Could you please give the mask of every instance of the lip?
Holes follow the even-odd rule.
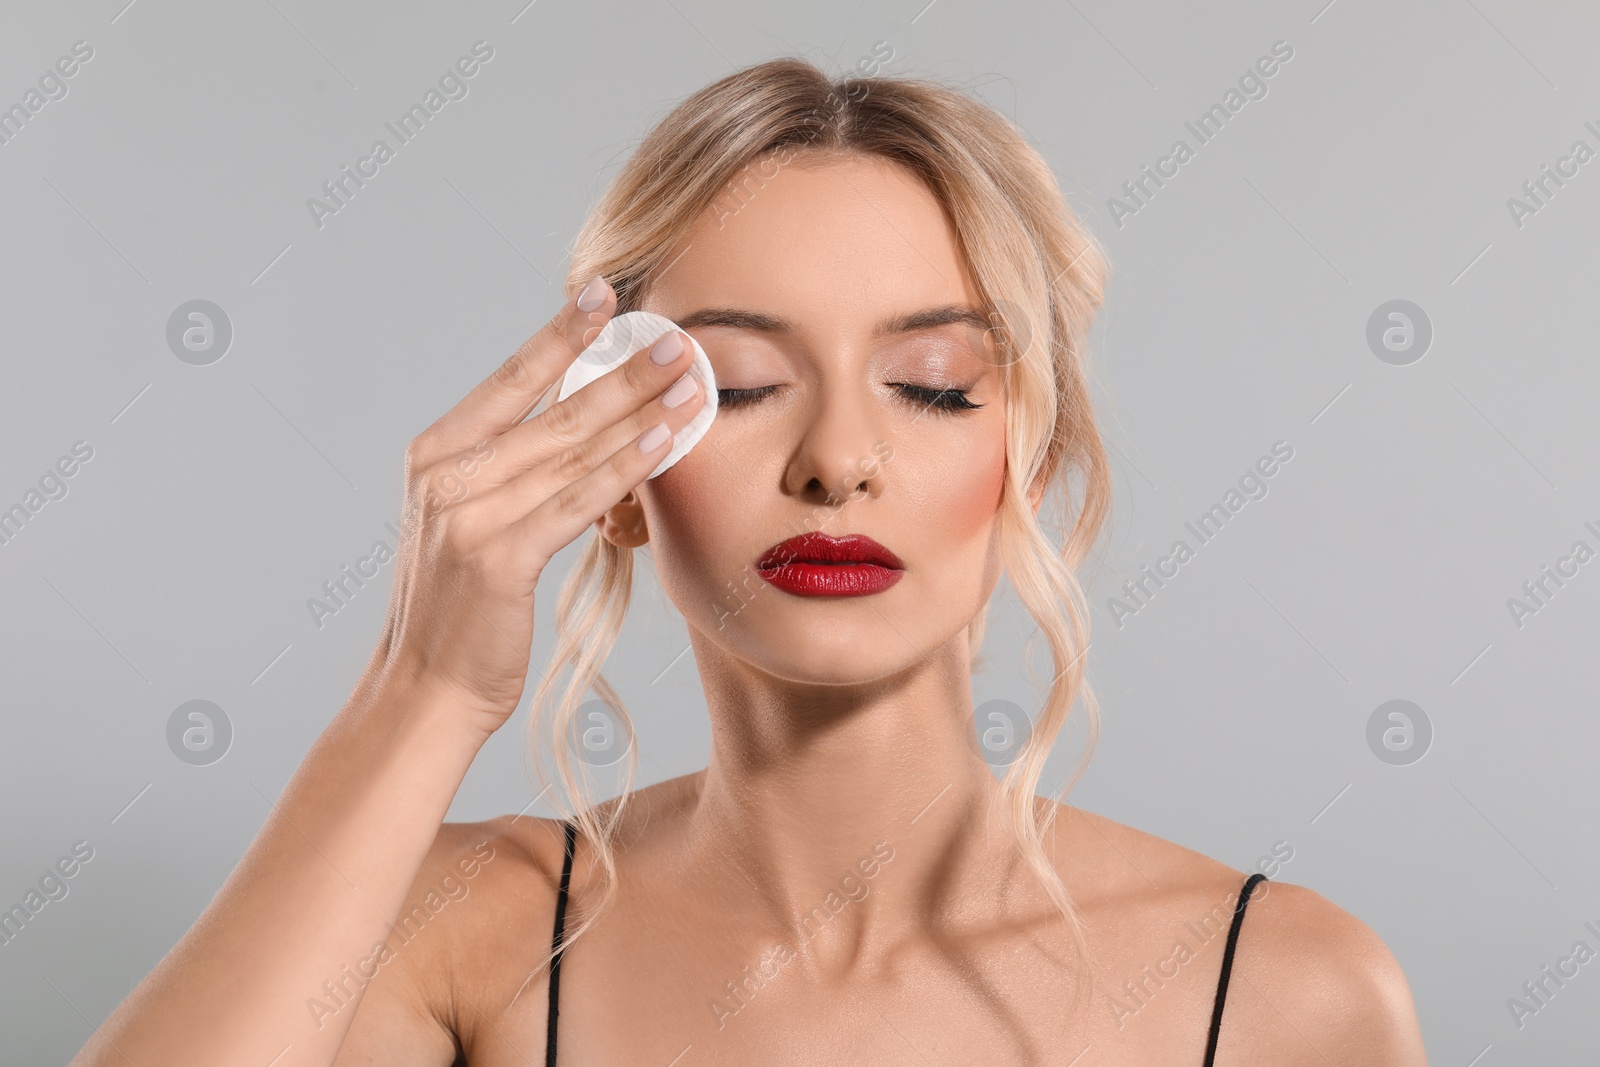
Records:
[[[898,582],[903,573],[903,563],[893,552],[866,535],[856,533],[837,538],[819,532],[808,532],[772,546],[757,560],[756,569],[762,578],[778,588],[799,596],[862,596],[882,592]]]

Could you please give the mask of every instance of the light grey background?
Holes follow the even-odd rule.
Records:
[[[0,509],[16,504],[79,439],[94,456],[0,553],[5,708],[0,757],[0,908],[9,908],[79,839],[95,856],[0,954],[0,1037],[6,1063],[62,1063],[190,925],[240,856],[308,747],[349,693],[379,633],[393,565],[319,629],[305,602],[390,533],[405,445],[555,311],[570,242],[589,204],[646,129],[686,94],[738,66],[794,51],[847,71],[884,40],[896,56],[886,71],[956,78],[1023,125],[1113,259],[1114,276],[1093,336],[1103,426],[1116,454],[1116,513],[1088,581],[1096,613],[1090,672],[1105,706],[1104,739],[1076,802],[1246,869],[1283,840],[1295,853],[1277,877],[1313,887],[1373,926],[1406,967],[1434,1064],[1578,1063],[1594,1056],[1600,962],[1590,963],[1519,1030],[1505,1002],[1600,923],[1594,662],[1600,562],[1590,562],[1519,628],[1506,602],[1580,539],[1600,549],[1594,354],[1600,161],[1590,162],[1519,228],[1506,202],[1600,123],[1600,12],[1589,5],[1483,1],[1187,4],[847,0],[805,4],[496,2],[441,5],[101,1],[7,5],[0,15],[0,106],[9,106],[80,39],[95,55],[0,153],[0,304],[5,324]],[[639,598],[608,672],[637,717],[643,784],[703,766],[709,733],[682,623],[641,567]],[[495,50],[469,87],[319,230],[305,203],[358,156],[480,38]],[[1147,606],[1118,629],[1106,603],[1280,439],[1295,455]],[[1106,202],[1177,139],[1280,39],[1294,56],[1141,210],[1118,226]],[[520,751],[525,707],[478,758],[450,813],[461,821],[520,810],[533,798]],[[1031,626],[1012,597],[998,607],[976,700],[1038,701],[1019,654]],[[215,301],[233,323],[231,350],[209,367],[180,362],[165,341],[169,315],[192,299]],[[191,767],[167,748],[167,718],[189,699],[214,700],[235,729],[225,759]],[[1436,731],[1425,759],[1392,767],[1367,747],[1368,716],[1397,697],[1417,702]],[[1395,367],[1367,347],[1367,318],[1392,298],[1420,304],[1436,333],[1424,359]],[[1057,785],[1077,755],[1067,737],[1047,777]]]

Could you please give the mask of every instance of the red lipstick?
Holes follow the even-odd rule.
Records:
[[[891,551],[864,534],[852,534],[837,538],[818,532],[808,532],[770,547],[757,562],[756,568],[761,577],[778,588],[799,596],[864,596],[884,591],[896,583],[903,574],[903,563]]]

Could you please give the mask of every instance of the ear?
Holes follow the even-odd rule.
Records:
[[[624,548],[638,548],[648,542],[648,531],[642,504],[635,489],[630,489],[624,497],[597,520],[595,524],[601,536],[616,546]]]

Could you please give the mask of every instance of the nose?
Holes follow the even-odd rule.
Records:
[[[807,420],[785,475],[785,490],[791,495],[815,503],[837,507],[852,499],[864,499],[881,495],[883,484],[884,427],[875,409],[875,402],[864,382],[819,384],[808,410],[800,416]]]

